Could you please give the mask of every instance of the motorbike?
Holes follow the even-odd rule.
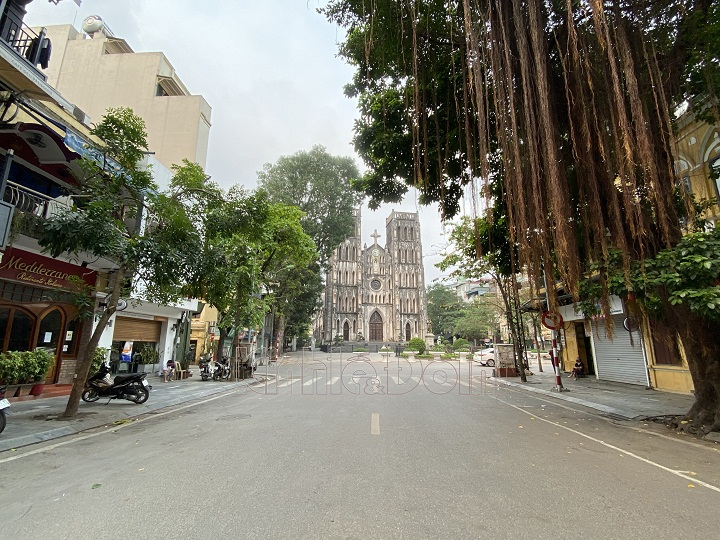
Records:
[[[88,379],[86,386],[80,398],[86,402],[94,402],[101,398],[108,397],[108,402],[113,399],[124,399],[139,404],[145,403],[149,397],[149,392],[152,387],[145,378],[148,373],[138,373],[122,375],[117,375],[112,380],[110,376],[110,367],[104,362],[97,372]]]
[[[205,381],[212,378],[214,380],[228,379],[230,376],[230,371],[228,359],[224,357],[221,361],[215,361],[211,359],[200,360],[199,364],[201,380]]]
[[[0,433],[3,431],[6,425],[6,418],[5,409],[10,406],[9,400],[5,399],[5,393],[8,386],[3,386],[5,387],[0,387]]]

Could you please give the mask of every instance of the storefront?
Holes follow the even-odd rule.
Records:
[[[577,304],[562,306],[559,311],[564,320],[563,330],[561,334],[563,370],[570,372],[578,356],[585,366],[585,373],[601,380],[645,386],[649,386],[647,359],[643,334],[638,328],[628,327],[633,331],[628,331],[625,322],[627,318],[622,300],[615,295],[609,298],[611,323],[609,333],[605,318],[601,316],[587,320]]]
[[[604,319],[600,318],[592,320],[592,339],[598,379],[644,386],[649,386],[647,363],[644,348],[642,333],[636,329],[628,331],[623,323],[627,317],[623,315],[612,315],[612,338],[608,334]]]
[[[158,361],[148,362],[148,353],[157,352],[163,339],[162,332],[163,323],[167,323],[167,318],[150,315],[142,315],[138,314],[133,316],[124,316],[118,315],[115,319],[112,345],[110,357],[112,372],[135,372],[145,370],[159,370]],[[152,366],[148,368],[140,368],[141,365]]]
[[[90,269],[11,247],[4,251],[0,265],[0,344],[2,352],[33,350],[40,347],[48,349],[54,354],[55,360],[46,374],[46,383],[71,383],[82,344],[89,339],[89,329],[84,331],[85,324],[77,317],[77,310],[68,291],[73,289],[72,279],[79,278],[94,290],[98,273]]]

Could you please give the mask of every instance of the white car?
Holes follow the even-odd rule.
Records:
[[[495,348],[489,348],[485,349],[482,349],[475,351],[473,356],[473,360],[480,363],[481,365],[491,367],[495,366]]]

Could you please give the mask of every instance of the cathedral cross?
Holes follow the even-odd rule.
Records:
[[[380,236],[377,232],[377,229],[375,229],[373,234],[369,235],[374,238],[374,243],[377,244],[377,240],[381,235]]]

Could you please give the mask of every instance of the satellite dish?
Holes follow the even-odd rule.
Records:
[[[126,309],[128,304],[126,303],[128,302],[123,299],[119,299],[117,303],[116,310],[118,311],[122,311]]]
[[[87,34],[91,35],[102,30],[104,26],[104,21],[99,16],[95,15],[91,15],[86,18],[83,22],[82,26],[82,30]]]

